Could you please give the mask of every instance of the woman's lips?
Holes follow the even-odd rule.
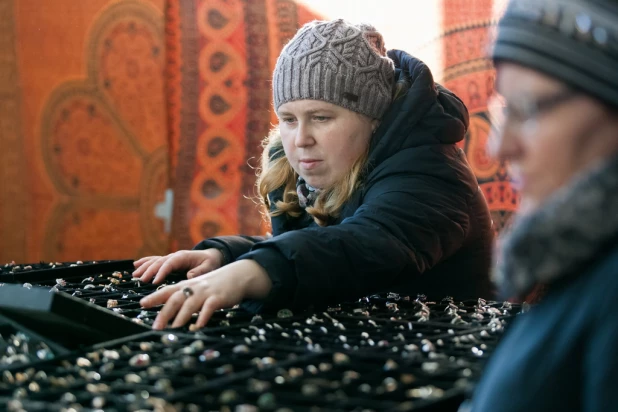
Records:
[[[304,169],[306,170],[310,170],[314,169],[320,165],[322,161],[317,159],[303,159],[299,161],[300,166]]]

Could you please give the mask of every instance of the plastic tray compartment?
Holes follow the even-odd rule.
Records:
[[[168,399],[170,403],[185,405],[201,405],[204,410],[276,410],[280,408],[297,411],[310,410],[364,410],[455,410],[462,400],[466,381],[463,370],[455,364],[448,362],[431,362],[415,360],[404,360],[376,354],[347,354],[339,352],[324,352],[313,356],[300,358],[289,364],[261,370],[250,377],[222,382],[211,382],[202,386],[177,393]]]
[[[267,345],[240,345],[232,342],[216,341],[205,337],[159,332],[150,332],[127,338],[96,345],[81,353],[74,353],[6,372],[0,384],[0,399],[13,399],[30,406],[26,410],[53,410],[63,407],[104,409],[109,411],[146,408],[163,399],[172,397],[176,391],[202,386],[208,382],[218,382],[222,385],[231,380],[244,379],[261,370],[279,365],[286,365],[303,358],[302,351],[283,350]]]

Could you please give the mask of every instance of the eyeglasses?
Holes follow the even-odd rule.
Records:
[[[539,119],[542,115],[547,114],[580,95],[574,89],[565,89],[561,91],[550,95],[537,98],[532,97],[520,99],[512,102],[507,102],[502,95],[496,94],[490,99],[488,105],[490,120],[492,127],[492,135],[500,136],[507,132],[520,134],[523,133],[528,135],[535,131]]]

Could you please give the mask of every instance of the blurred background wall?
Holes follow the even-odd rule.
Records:
[[[0,262],[32,262],[40,260],[117,259],[167,253],[178,248],[189,248],[203,238],[225,234],[261,234],[267,230],[254,199],[255,170],[261,153],[260,142],[275,121],[271,108],[270,76],[280,49],[303,23],[318,18],[342,18],[373,23],[384,35],[388,47],[410,51],[427,61],[437,80],[456,92],[467,104],[473,119],[463,146],[486,195],[498,230],[505,226],[517,205],[517,196],[511,188],[506,167],[486,157],[485,144],[489,127],[486,104],[493,87],[493,70],[485,55],[497,12],[505,1],[477,0],[302,0],[0,0],[0,121]]]

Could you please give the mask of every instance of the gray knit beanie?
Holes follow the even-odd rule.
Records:
[[[614,107],[618,107],[618,0],[511,0],[503,17],[498,26],[498,34],[493,51],[493,62],[510,61],[537,70],[585,92]]]
[[[284,48],[277,61],[273,77],[273,88],[275,111],[284,103],[292,101],[306,99],[325,101],[368,116],[375,119],[381,119],[391,103],[394,84],[394,63],[387,57],[382,36],[370,25],[355,26],[341,19],[330,21],[315,21],[305,24]]]

